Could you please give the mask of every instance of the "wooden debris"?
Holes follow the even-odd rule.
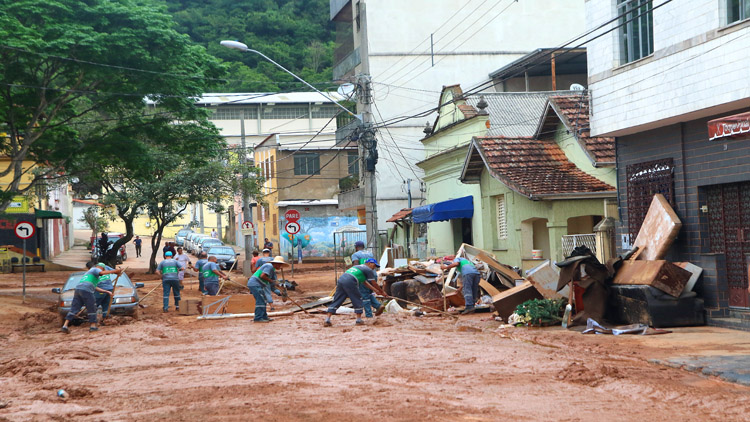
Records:
[[[497,313],[503,320],[507,321],[508,317],[513,313],[518,305],[528,300],[535,299],[543,299],[543,297],[530,282],[526,281],[521,285],[500,293],[492,298],[495,309]]]
[[[655,194],[638,234],[633,244],[634,247],[638,247],[642,250],[635,259],[646,260],[659,260],[663,259],[677,236],[682,224],[680,220],[666,199],[662,194]]]
[[[552,299],[567,298],[569,289],[567,286],[559,292],[556,291],[559,279],[559,275],[552,266],[550,261],[548,260],[542,264],[527,272],[527,279],[545,299]]]
[[[231,295],[218,295],[216,296],[204,295],[202,299],[202,304],[203,310],[209,314],[237,314],[253,312],[255,307],[255,299],[253,295],[249,294],[235,294]],[[227,297],[228,299],[224,305],[220,302]]]
[[[650,261],[642,261],[623,261],[621,266],[614,278],[613,284],[624,285],[649,285],[675,297],[679,297],[683,291],[688,281],[691,277],[692,273],[664,260]]]

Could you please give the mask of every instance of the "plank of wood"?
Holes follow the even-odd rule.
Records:
[[[622,261],[622,265],[614,277],[613,283],[620,285],[649,285],[675,297],[679,297],[683,291],[692,274],[692,273],[664,260],[648,261],[628,261]]]
[[[490,255],[483,251],[479,251],[481,252],[475,257],[484,262],[497,273],[508,279],[512,284],[517,280],[523,280],[524,278],[503,264],[499,262]]]
[[[500,294],[501,292],[491,284],[487,281],[483,279],[481,279],[479,285],[479,286],[487,292],[490,296],[494,296]]]
[[[297,306],[288,309],[287,311],[294,312],[298,312],[304,309],[306,310],[311,309],[331,303],[333,301],[333,297],[325,297],[315,301],[302,304],[301,307]]]
[[[633,245],[645,250],[638,255],[637,259],[650,261],[664,259],[668,251],[678,234],[682,225],[680,220],[666,199],[662,194],[655,194],[645,218]]]
[[[533,299],[542,299],[543,297],[530,282],[527,281],[516,287],[500,293],[492,297],[493,302],[496,312],[505,322],[511,314],[515,312],[517,306],[525,301]]]

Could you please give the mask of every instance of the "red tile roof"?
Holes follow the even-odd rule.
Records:
[[[395,213],[392,217],[385,221],[390,222],[395,222],[399,220],[401,220],[408,216],[412,214],[412,208],[405,208]]]
[[[551,96],[549,99],[550,104],[562,121],[576,137],[594,163],[601,164],[615,164],[615,139],[611,137],[590,137],[589,112],[589,98],[587,94],[570,94],[572,95]]]
[[[472,106],[467,104],[460,104],[456,106],[458,107],[458,108],[463,114],[465,119],[469,119],[477,115],[478,113],[476,109]]]
[[[529,196],[584,193],[595,192],[613,192],[615,188],[584,172],[568,160],[561,148],[553,140],[540,140],[529,137],[521,138],[488,137],[486,138],[475,138],[474,147],[478,149],[492,175],[512,189],[524,195]]]

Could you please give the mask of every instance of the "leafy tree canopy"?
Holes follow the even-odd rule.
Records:
[[[223,89],[230,92],[264,92],[299,89],[308,90],[289,75],[256,55],[230,50],[220,46],[219,41],[226,39],[242,41],[252,48],[262,52],[311,83],[317,83],[318,88],[329,87],[332,76],[332,63],[334,44],[334,25],[329,20],[329,0],[159,0],[165,3],[177,22],[179,31],[189,35],[192,40],[206,48],[209,53],[230,63],[230,79]]]

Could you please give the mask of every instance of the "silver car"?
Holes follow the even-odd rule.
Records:
[[[235,252],[231,246],[224,245],[222,246],[210,246],[207,250],[207,254],[210,256],[215,256],[217,259],[217,263],[221,269],[226,270],[230,269],[234,264],[236,258],[239,254]]]
[[[204,234],[196,233],[191,233],[186,237],[185,246],[185,250],[188,252],[194,253],[195,251],[196,245],[196,241],[201,238],[206,237],[211,237],[209,236]]]
[[[137,318],[138,314],[138,306],[139,299],[137,289],[144,287],[144,283],[133,283],[124,271],[117,281],[110,313],[114,315],[129,315]],[[79,283],[85,272],[76,272],[71,274],[62,288],[53,288],[52,292],[58,294],[58,313],[62,321],[70,310],[74,294],[74,289]],[[118,274],[109,274],[110,278],[113,282]],[[85,316],[81,320],[85,319]]]
[[[187,235],[193,232],[193,229],[189,229],[185,228],[187,229],[182,229],[177,232],[175,236],[175,242],[177,246],[184,246],[185,240]]]
[[[207,251],[211,247],[218,246],[222,246],[225,244],[221,240],[209,237],[203,238],[198,241],[196,250],[195,254],[197,255],[203,251]]]

